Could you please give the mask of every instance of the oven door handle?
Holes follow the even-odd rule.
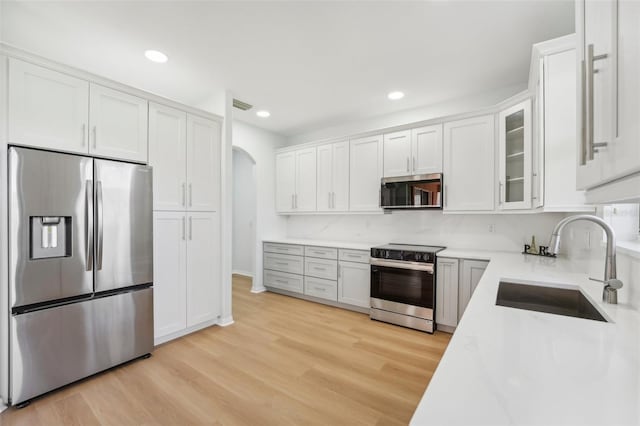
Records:
[[[416,262],[402,261],[387,260],[375,258],[371,258],[369,263],[373,266],[377,266],[393,268],[420,271],[428,272],[433,274],[434,268],[433,264]]]

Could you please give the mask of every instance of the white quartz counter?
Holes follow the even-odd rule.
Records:
[[[295,239],[283,238],[281,239],[264,239],[263,242],[274,243],[288,244],[309,246],[343,248],[343,249],[362,250],[369,251],[370,248],[383,244],[379,243],[361,243],[330,241],[303,239]]]
[[[413,425],[640,425],[640,311],[627,304],[608,305],[601,302],[602,284],[588,280],[587,267],[577,262],[510,253],[447,249],[438,256],[491,260],[470,301],[458,327],[411,421]],[[524,282],[540,282],[579,287],[608,319],[608,323],[504,307],[495,305],[498,283],[503,278]]]

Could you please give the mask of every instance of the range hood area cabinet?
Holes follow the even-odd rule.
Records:
[[[383,177],[396,177],[414,175],[442,173],[442,124],[429,126],[385,134],[383,138]]]
[[[640,78],[640,57],[638,53],[640,49],[640,2],[634,1],[612,0],[594,1],[576,0],[577,63],[579,71],[577,105],[579,128],[585,131],[577,140],[577,151],[581,154],[578,159],[577,182],[578,188],[585,189],[587,202],[595,203],[640,202]]]
[[[145,99],[37,65],[14,58],[8,58],[8,142],[12,144],[142,163],[147,163],[147,147],[148,105]]]

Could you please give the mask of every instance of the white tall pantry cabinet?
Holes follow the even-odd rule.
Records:
[[[177,109],[151,103],[149,111],[149,162],[154,168],[154,236],[155,340],[157,344],[166,341],[215,322],[221,311],[220,257],[221,253],[219,205],[220,191],[220,160],[221,126],[219,122],[186,113]]]

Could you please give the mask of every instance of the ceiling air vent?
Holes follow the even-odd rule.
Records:
[[[233,105],[234,107],[244,111],[246,111],[252,108],[254,106],[234,98],[233,101]]]

